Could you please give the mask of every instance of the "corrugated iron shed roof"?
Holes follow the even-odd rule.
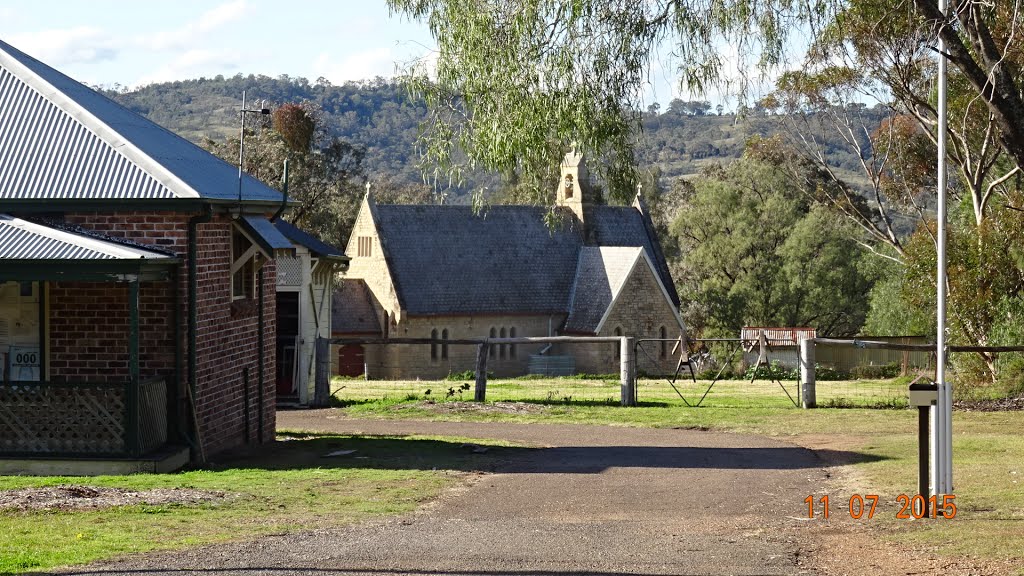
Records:
[[[264,216],[248,215],[243,215],[238,221],[242,228],[268,257],[272,257],[275,252],[281,250],[294,251],[294,247],[291,241],[287,238],[268,220]]]
[[[90,235],[78,234],[13,217],[5,214],[0,214],[0,266],[4,260],[169,260],[174,258],[169,255],[128,245],[111,239],[103,239],[94,234]]]
[[[797,346],[801,340],[816,337],[816,329],[808,327],[742,327],[740,339],[747,345],[758,342],[760,334],[763,332],[769,346]]]
[[[226,201],[237,199],[239,192],[237,167],[223,161],[197,146],[0,40],[0,200],[64,199],[87,200],[136,199],[168,200],[193,198]],[[244,173],[241,190],[243,201],[281,202],[282,194]]]

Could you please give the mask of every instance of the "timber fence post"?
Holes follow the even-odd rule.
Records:
[[[636,365],[633,353],[634,338],[630,337],[622,337],[620,343],[620,370],[621,406],[636,406]]]
[[[330,395],[330,344],[327,338],[318,337],[315,342],[315,378],[313,404],[314,407],[328,407]]]
[[[807,338],[800,341],[800,355],[801,395],[803,408],[816,408],[815,369],[815,340],[812,338]]]
[[[487,373],[488,344],[482,343],[477,346],[477,353],[475,377],[475,383],[474,400],[478,402],[484,402],[486,395]]]

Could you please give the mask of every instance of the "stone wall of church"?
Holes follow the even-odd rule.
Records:
[[[626,335],[636,338],[660,338],[663,330],[666,338],[678,339],[680,330],[671,304],[665,297],[651,269],[641,262],[627,281],[606,320],[599,335],[604,336]],[[576,373],[604,374],[620,372],[619,344],[592,344],[572,345],[572,350],[560,344],[558,354],[573,354],[576,358]],[[637,351],[637,371],[643,375],[661,375],[674,373],[679,357],[678,352],[672,353],[673,343],[644,342]]]
[[[399,314],[400,307],[395,289],[366,198],[364,200],[344,254],[350,258],[349,268],[343,277],[363,279],[374,295],[380,306],[378,321],[385,335],[393,325],[388,319]]]
[[[506,315],[407,317],[392,328],[391,336],[398,338],[421,338],[476,339],[489,337],[492,333],[498,337],[504,335],[508,337],[547,336],[564,322],[565,314],[548,315]],[[394,345],[366,347],[367,368],[371,379],[441,379],[452,373],[475,370],[477,350],[475,345]],[[527,373],[529,356],[540,351],[545,344],[521,345],[494,345],[489,350],[487,370],[497,377],[519,376]]]

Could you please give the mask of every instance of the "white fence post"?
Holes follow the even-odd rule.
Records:
[[[631,337],[622,337],[620,343],[620,368],[621,406],[636,406],[636,364],[633,352],[634,343],[635,339]]]
[[[800,357],[801,395],[803,408],[816,408],[815,374],[815,340],[812,338],[807,338],[800,341]]]

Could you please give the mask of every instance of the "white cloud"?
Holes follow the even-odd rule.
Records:
[[[196,78],[216,73],[220,74],[238,69],[241,58],[237,52],[229,52],[200,49],[193,49],[187,51],[138,80],[136,85],[141,86],[153,83],[179,80],[183,78]]]
[[[10,36],[10,43],[17,48],[43,61],[53,65],[60,65],[76,63],[90,63],[115,59],[121,47],[113,40],[110,34],[96,27],[81,26],[67,29],[52,29]]]
[[[243,17],[249,9],[246,0],[235,0],[220,5],[204,13],[197,18],[176,29],[163,31],[135,38],[137,44],[141,47],[155,51],[176,50],[187,50],[203,39],[206,34]]]
[[[395,76],[395,68],[396,56],[390,47],[381,47],[355,53],[345,57],[340,62],[334,61],[331,55],[325,52],[319,54],[312,65],[312,78],[324,77],[335,84],[342,84],[347,81],[371,79],[377,76],[390,77]]]

